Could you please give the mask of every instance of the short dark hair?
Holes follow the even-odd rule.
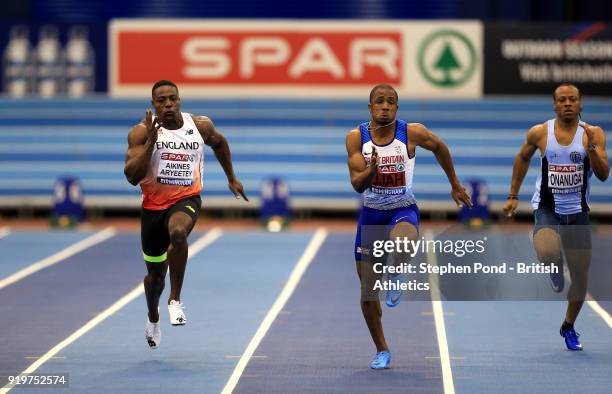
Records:
[[[396,91],[391,85],[386,83],[381,83],[383,84],[379,84],[373,87],[370,93],[369,100],[371,104],[374,95],[377,90],[382,89],[391,89],[394,93],[397,101],[398,97],[398,95]]]
[[[575,84],[568,82],[563,82],[555,87],[552,94],[553,96],[553,100],[556,100],[556,90],[561,87],[567,86],[570,87],[574,87],[578,92],[579,99],[580,98],[582,98],[582,94],[580,90]]]
[[[152,97],[153,95],[155,90],[160,87],[163,86],[173,86],[177,91],[178,93],[178,86],[173,82],[169,80],[159,80],[153,85],[152,90]]]

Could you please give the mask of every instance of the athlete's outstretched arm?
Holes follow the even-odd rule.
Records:
[[[359,193],[361,193],[371,186],[372,182],[376,176],[378,171],[378,154],[374,147],[371,156],[370,165],[368,165],[361,151],[361,134],[356,130],[349,132],[346,138],[346,147],[348,155],[348,165],[351,179],[351,183],[354,189]]]
[[[434,133],[428,130],[423,124],[413,123],[409,125],[408,136],[415,146],[419,146],[430,151],[435,155],[436,159],[445,173],[452,188],[451,195],[456,204],[460,207],[464,204],[471,208],[472,204],[471,199],[468,195],[456,176],[450,152],[446,144]]]
[[[224,135],[218,131],[216,129],[211,119],[204,116],[193,116],[193,119],[206,145],[210,146],[223,169],[228,180],[228,187],[237,199],[241,197],[246,201],[248,201],[242,184],[236,177],[234,173],[230,150],[228,142]]]
[[[128,181],[133,185],[137,185],[146,175],[149,164],[157,137],[158,130],[161,126],[158,122],[153,122],[151,110],[147,110],[145,120],[131,129],[128,135],[128,148],[125,159],[124,173]]]
[[[599,180],[604,181],[609,177],[609,165],[608,156],[606,150],[606,141],[605,134],[600,127],[589,125],[584,122],[580,122],[580,124],[584,129],[587,136],[588,144],[588,155],[592,170]]]
[[[518,198],[517,198],[521,185],[528,170],[531,159],[533,155],[538,148],[538,142],[543,132],[543,125],[536,125],[529,130],[526,140],[522,146],[514,161],[509,197],[502,210],[509,216],[514,215],[518,204]]]

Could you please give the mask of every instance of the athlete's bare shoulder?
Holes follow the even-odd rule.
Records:
[[[128,135],[128,142],[129,146],[137,145],[141,145],[146,142],[148,137],[148,133],[147,128],[143,119],[141,122],[133,126],[130,131]]]
[[[534,125],[529,130],[527,134],[527,142],[533,145],[537,146],[540,141],[547,135],[547,122],[542,123]]]
[[[212,123],[212,121],[209,117],[202,115],[189,114],[195,122],[210,123]]]
[[[420,133],[429,131],[425,125],[421,123],[408,123],[407,126],[408,131],[416,132]]]
[[[136,129],[142,129],[146,130],[146,119],[143,119],[140,121],[131,128],[130,132],[131,132]]]
[[[189,114],[198,128],[209,129],[214,126],[212,120],[208,117],[203,115],[199,115]]]
[[[353,129],[349,130],[346,137],[349,138],[353,138],[353,139],[358,137],[361,138],[361,133],[358,127]]]
[[[430,136],[430,132],[426,126],[420,123],[408,123],[407,128],[409,141],[418,146],[421,142],[428,140]]]
[[[426,126],[421,123],[409,123],[408,122],[407,127],[409,130],[410,131],[420,132],[425,131],[427,130]]]
[[[354,128],[347,133],[345,141],[346,147],[348,152],[351,153],[355,151],[359,151],[361,144],[361,133],[359,129],[360,128]]]
[[[543,133],[547,132],[547,123],[549,122],[543,122],[545,123],[540,123],[535,125],[530,128],[529,132],[540,133],[540,134]]]
[[[189,114],[192,118],[196,126],[201,134],[205,142],[207,137],[215,131],[214,125],[212,121],[209,117],[203,115],[199,115]]]

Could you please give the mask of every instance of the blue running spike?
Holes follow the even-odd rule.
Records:
[[[578,351],[582,351],[583,347],[578,338],[580,335],[572,328],[568,328],[564,330],[561,330],[560,334],[564,337],[566,345],[569,350]]]
[[[558,271],[560,272],[554,273],[552,272],[548,275],[550,275],[550,280],[551,286],[554,292],[558,293],[562,292],[564,288],[564,284],[563,265],[558,265]],[[556,266],[553,263],[552,267]]]
[[[382,351],[377,353],[376,354],[376,355],[370,366],[371,369],[379,370],[380,369],[388,369],[391,361],[391,353],[388,351]]]
[[[402,294],[402,290],[399,288],[404,281],[402,274],[393,275],[389,274],[388,277],[389,285],[394,284],[392,285],[397,285],[397,289],[395,288],[388,290],[386,296],[386,305],[389,307],[396,307],[400,303]]]

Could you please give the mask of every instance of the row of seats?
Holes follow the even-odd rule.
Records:
[[[60,176],[71,175],[81,179],[88,207],[138,207],[140,200],[139,188],[131,186],[124,178],[122,170],[129,128],[145,116],[146,100],[116,100],[103,98],[80,100],[0,100],[0,205],[5,207],[50,206],[54,181]],[[211,101],[183,100],[183,111],[209,115],[230,142],[235,169],[250,196],[257,197],[263,180],[280,175],[289,182],[293,208],[344,210],[356,209],[360,201],[349,182],[344,141],[347,131],[368,120],[367,102],[357,101],[328,101],[231,100]],[[504,203],[508,190],[514,158],[530,127],[554,116],[550,98],[517,99],[488,99],[476,101],[401,101],[399,116],[407,121],[422,123],[442,137],[450,147],[457,173],[462,180],[481,179],[487,183],[494,209]],[[429,210],[454,210],[445,175],[430,152],[418,149],[413,188],[422,208]],[[230,198],[223,172],[208,147],[205,154],[204,191],[205,204],[210,207],[232,207],[239,203]],[[612,125],[611,102],[604,99],[585,103],[584,120],[609,130]],[[612,193],[612,182],[602,183],[593,178],[591,196],[594,210],[609,210]],[[540,159],[535,155],[520,194],[523,209],[528,209],[527,203],[533,190]],[[259,204],[256,199],[249,207],[256,208]]]

